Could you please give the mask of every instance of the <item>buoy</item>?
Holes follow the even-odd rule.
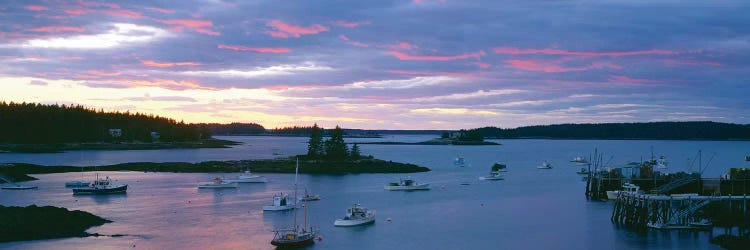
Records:
[[[390,222],[391,220],[391,218],[389,216],[386,220]]]
[[[445,186],[443,185],[442,184],[440,188],[442,189],[445,189]]]
[[[318,236],[317,240],[320,241],[322,241],[322,236]]]
[[[483,207],[485,205],[482,203],[479,205]]]

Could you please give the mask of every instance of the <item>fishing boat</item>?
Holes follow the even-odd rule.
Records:
[[[624,183],[621,190],[606,191],[607,198],[611,200],[615,200],[621,194],[638,194],[639,192],[640,187],[636,185],[629,183]]]
[[[536,167],[539,169],[551,169],[552,167],[552,165],[546,161],[544,161],[541,166]]]
[[[352,207],[348,208],[346,214],[344,218],[335,220],[334,226],[340,226],[344,227],[349,226],[356,226],[370,223],[374,223],[375,219],[375,211],[361,206],[360,204],[354,204]]]
[[[265,177],[258,175],[252,174],[250,170],[248,169],[249,170],[245,170],[243,174],[239,176],[235,179],[231,179],[227,180],[228,182],[239,183],[266,183],[267,181]]]
[[[309,194],[307,191],[307,189],[305,189],[305,195],[298,199],[301,201],[315,201],[320,200],[320,196],[315,194]]]
[[[312,227],[308,228],[306,223],[307,213],[307,204],[303,203],[304,213],[304,223],[301,228],[297,223],[297,210],[294,211],[294,225],[288,228],[272,230],[274,233],[274,237],[271,244],[280,248],[296,248],[308,246],[314,243],[315,236],[318,234],[318,230]],[[298,159],[295,174],[295,197],[296,199],[297,187],[297,175],[299,167]]]
[[[405,178],[407,179],[402,179],[401,178],[399,182],[391,182],[384,186],[384,190],[397,191],[421,190],[429,190],[430,188],[430,184],[428,183],[419,183],[409,178]]]
[[[126,193],[128,185],[124,184],[112,184],[111,180],[108,176],[103,179],[99,178],[97,172],[96,176],[96,180],[87,187],[73,188],[73,195],[94,195],[115,194]]]
[[[283,211],[295,209],[296,205],[294,201],[289,198],[287,194],[280,193],[273,196],[273,203],[274,204],[270,205],[263,206],[263,211]]]
[[[485,176],[479,177],[479,180],[503,180],[504,178],[505,177],[501,175],[500,172],[495,171],[491,171],[489,175],[487,176]]]
[[[460,167],[464,167],[465,165],[465,159],[463,157],[457,156],[454,160],[453,164]]]
[[[219,177],[217,177],[211,182],[198,183],[198,188],[236,188],[238,187],[237,183],[226,181]]]
[[[569,162],[578,163],[588,163],[588,162],[585,158],[581,156],[578,156],[574,158]]]

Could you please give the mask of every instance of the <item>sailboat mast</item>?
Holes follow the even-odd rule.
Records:
[[[299,160],[297,157],[296,161],[295,176],[294,190],[295,188],[294,195],[294,201],[293,199],[294,205],[294,227],[296,231],[297,229],[297,205],[296,203],[298,202],[297,197],[297,184],[298,172],[299,164]]]

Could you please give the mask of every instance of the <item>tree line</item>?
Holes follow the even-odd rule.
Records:
[[[211,138],[211,134],[206,126],[178,122],[173,119],[141,113],[119,112],[107,112],[85,107],[81,105],[50,105],[34,103],[7,103],[3,101],[0,105],[0,143],[27,144],[100,142],[151,142],[155,140],[166,142],[194,141]]]
[[[668,140],[750,140],[750,125],[735,124],[712,122],[650,122],[648,123],[613,123],[591,124],[567,124],[531,126],[507,129],[492,127],[487,127],[472,129],[480,133],[486,138],[548,138],[571,139],[645,139]]]
[[[354,144],[350,150],[343,138],[343,130],[337,125],[330,133],[330,138],[324,141],[323,138],[324,129],[319,127],[315,123],[310,129],[310,138],[308,142],[308,147],[307,158],[316,159],[329,159],[334,160],[357,159],[361,157],[361,153],[358,145]]]

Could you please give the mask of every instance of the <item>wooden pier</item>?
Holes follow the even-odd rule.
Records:
[[[706,219],[714,223],[711,225],[724,226],[746,226],[750,225],[748,209],[748,201],[750,197],[746,195],[738,196],[709,196],[687,195],[672,196],[662,195],[649,195],[621,193],[616,200],[612,211],[611,220],[614,223],[639,228],[644,228],[648,226],[664,228],[700,228],[690,224]]]

